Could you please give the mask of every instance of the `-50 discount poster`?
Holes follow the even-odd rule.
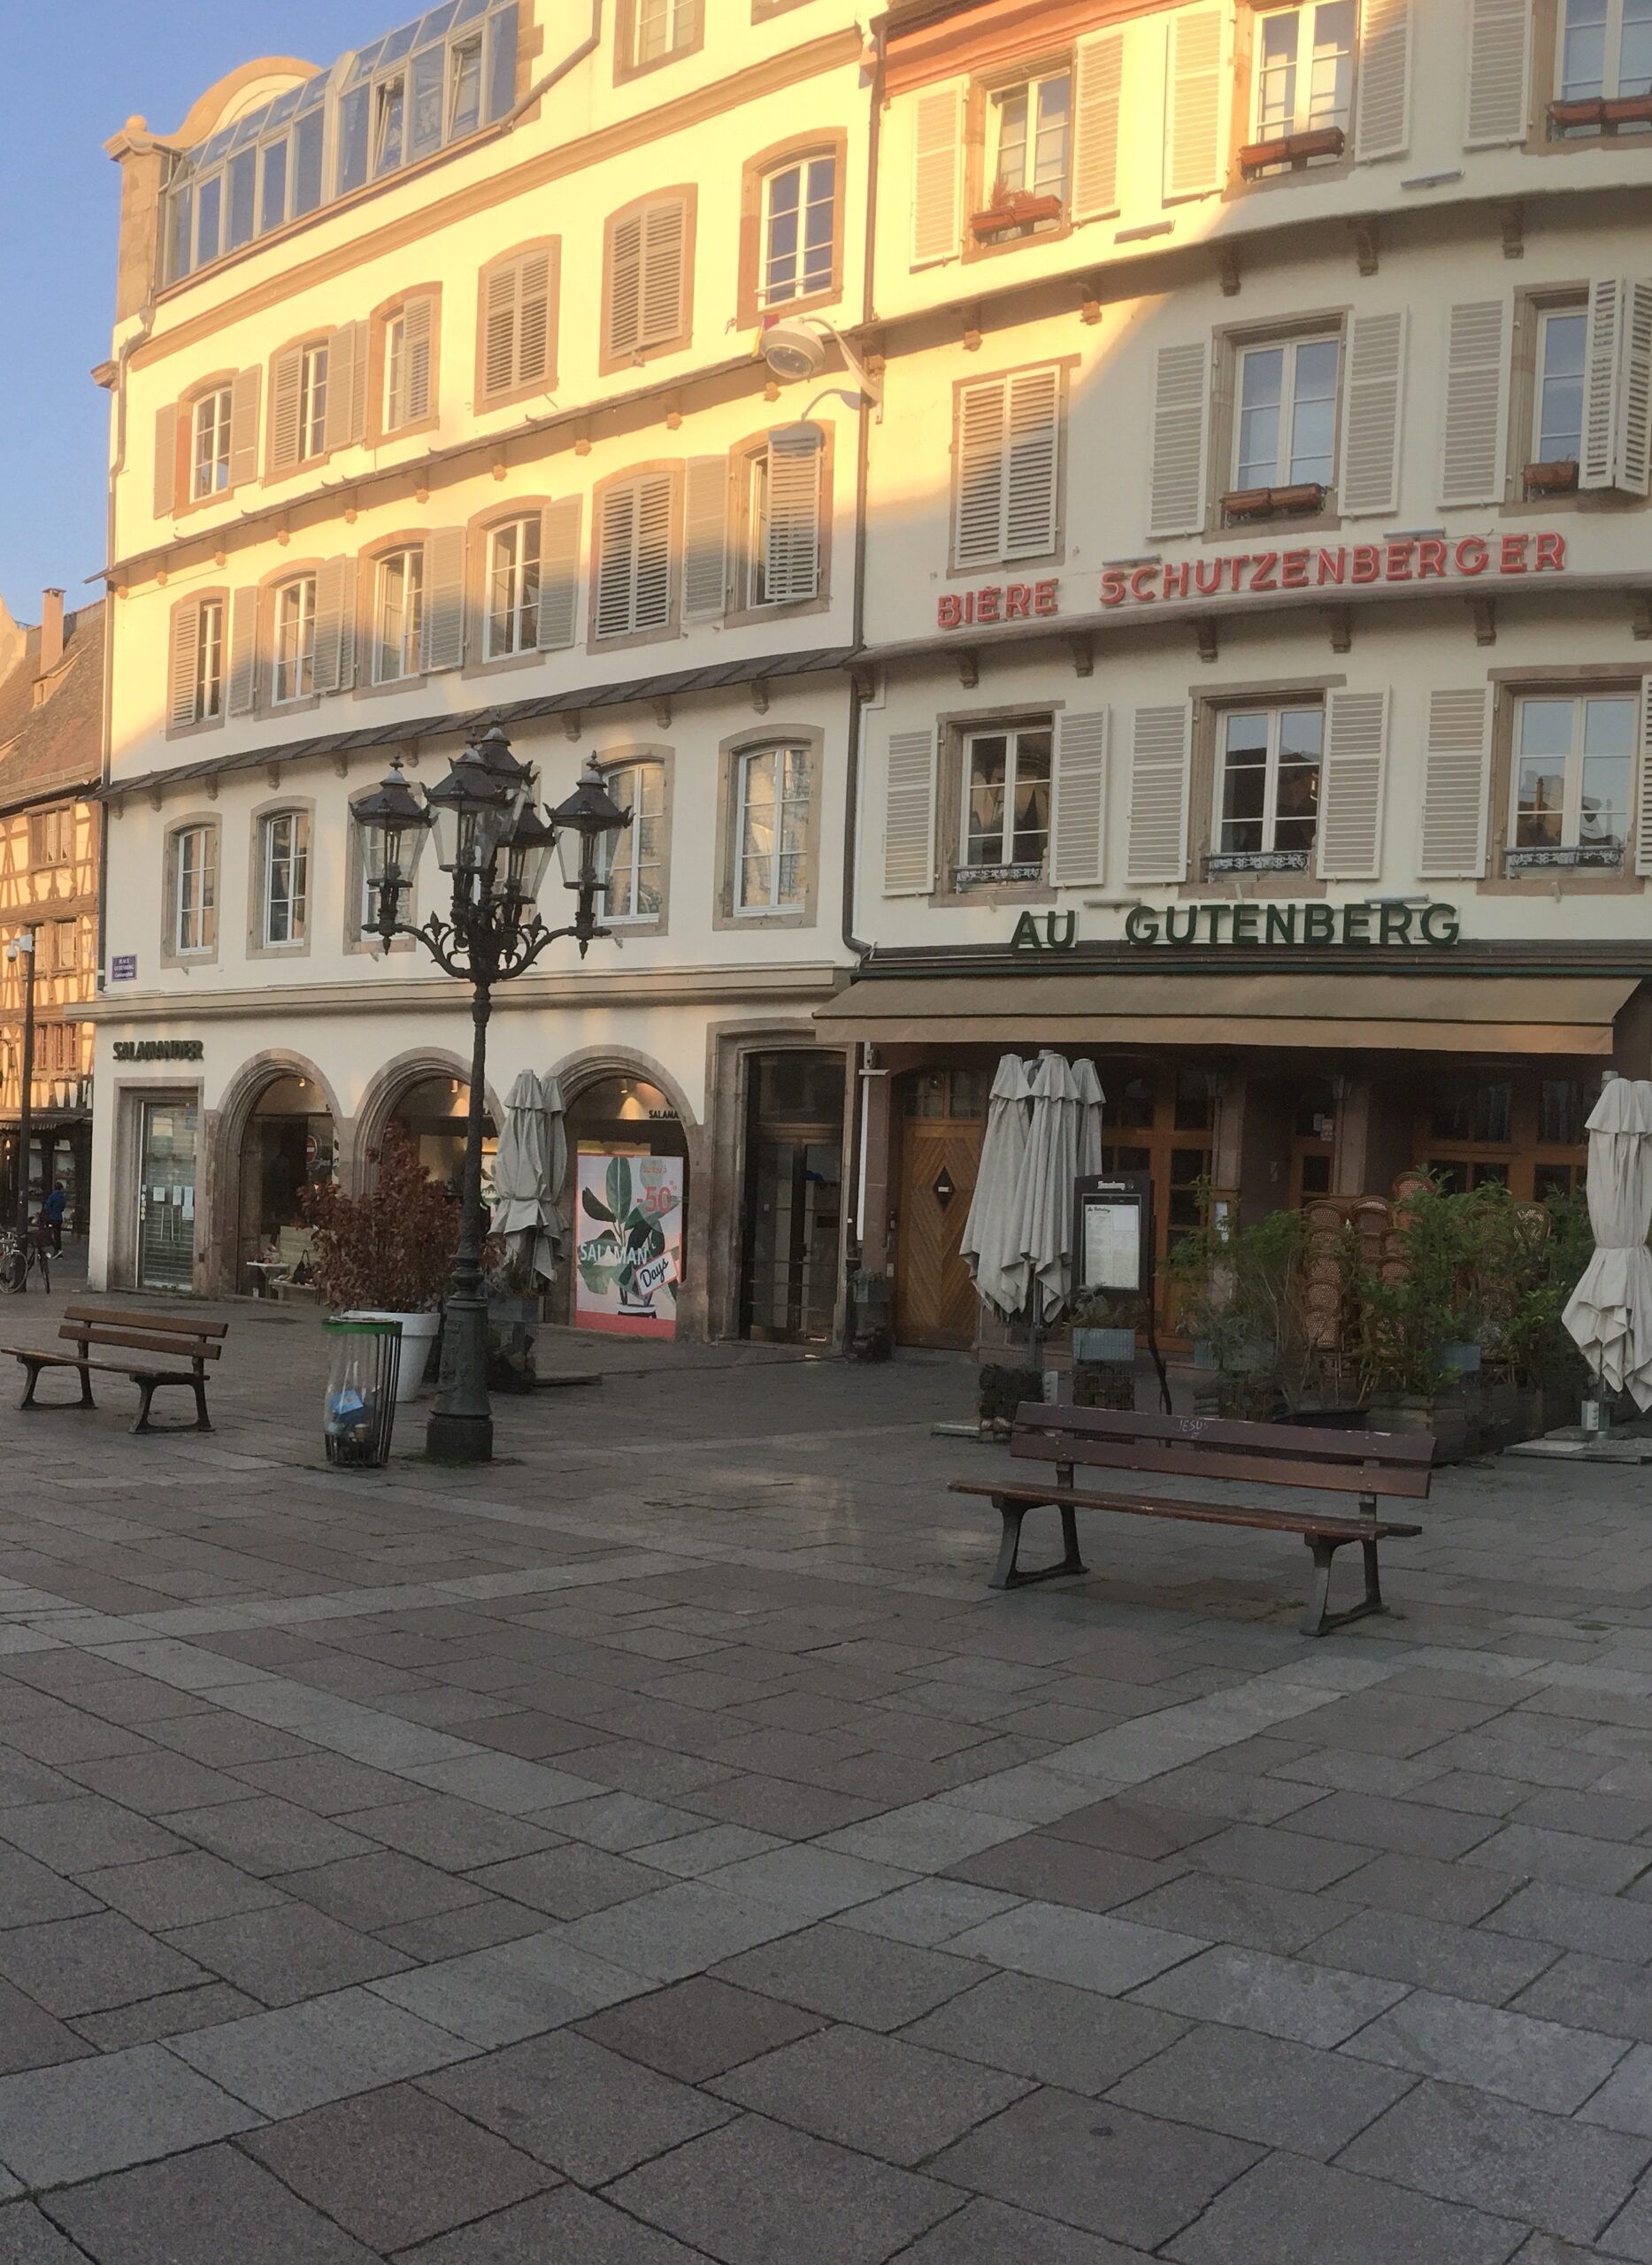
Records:
[[[675,1335],[677,1285],[680,1279],[684,1167],[680,1158],[580,1155],[578,1163],[576,1325],[616,1332],[669,1338]]]

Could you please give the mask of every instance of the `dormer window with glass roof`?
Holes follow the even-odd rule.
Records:
[[[515,96],[518,0],[444,0],[415,20],[249,113],[175,160],[166,190],[162,281],[173,283],[343,196],[449,148],[507,115]]]

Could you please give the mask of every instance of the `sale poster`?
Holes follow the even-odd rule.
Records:
[[[577,1278],[574,1316],[576,1325],[618,1333],[670,1338],[675,1334],[677,1293],[681,1273],[684,1165],[680,1158],[581,1154],[578,1158]]]

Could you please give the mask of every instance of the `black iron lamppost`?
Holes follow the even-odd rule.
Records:
[[[388,945],[397,935],[419,941],[443,971],[473,987],[473,1040],[462,1190],[461,1230],[450,1294],[444,1303],[443,1343],[437,1400],[427,1427],[426,1449],[433,1459],[464,1463],[491,1459],[492,1422],[487,1384],[488,1320],[484,1287],[481,1152],[486,1082],[486,1037],[495,986],[526,971],[553,941],[572,937],[584,956],[591,940],[609,934],[599,918],[620,834],[632,819],[611,797],[593,761],[589,762],[572,795],[547,815],[534,808],[535,772],[517,759],[503,732],[496,726],[455,760],[447,777],[419,796],[404,783],[399,756],[378,790],[352,808],[362,835],[373,916],[363,926]],[[434,833],[439,866],[450,879],[450,909],[414,925],[412,891],[425,842]],[[554,848],[576,904],[571,925],[551,929],[541,919],[536,902]]]

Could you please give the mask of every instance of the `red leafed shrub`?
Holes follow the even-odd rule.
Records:
[[[398,1125],[391,1125],[376,1156],[376,1179],[370,1192],[350,1197],[331,1180],[308,1186],[301,1194],[304,1217],[314,1237],[314,1275],[331,1309],[373,1309],[397,1313],[426,1311],[438,1305],[451,1276],[459,1233],[459,1205],[446,1189],[427,1176],[410,1137]]]

